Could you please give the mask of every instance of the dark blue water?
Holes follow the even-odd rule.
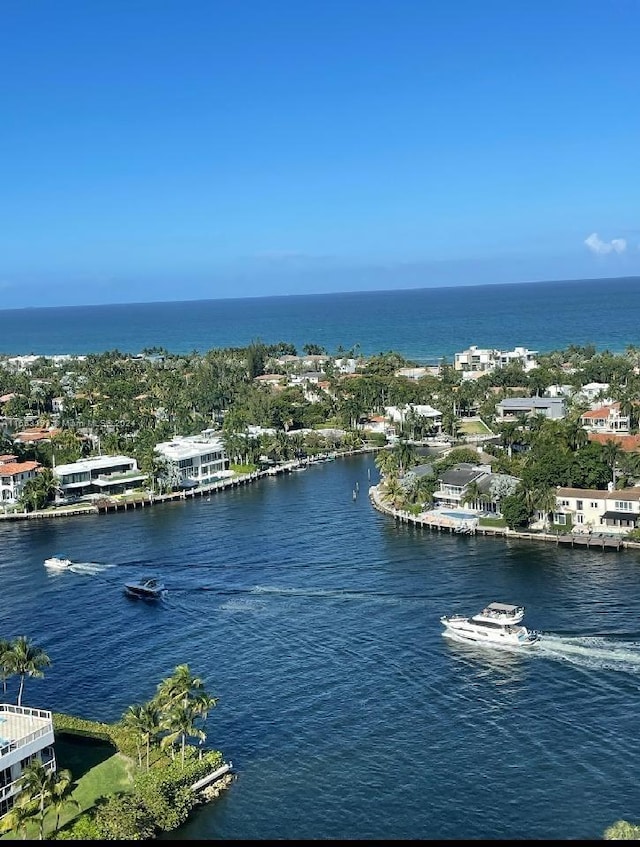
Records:
[[[43,680],[26,680],[25,703],[109,721],[118,719],[129,704],[145,701],[178,663],[187,662],[220,701],[207,720],[208,742],[233,761],[239,777],[219,801],[202,808],[178,834],[179,839],[597,838],[617,819],[640,820],[640,793],[635,765],[640,755],[640,558],[639,554],[560,549],[552,545],[442,535],[400,526],[372,509],[367,497],[368,477],[378,479],[371,455],[336,461],[203,499],[117,514],[32,523],[0,523],[0,634],[8,638],[27,633],[53,660]],[[442,636],[439,616],[451,612],[474,612],[491,599],[526,604],[528,624],[544,633],[538,650],[523,654],[459,644]],[[124,581],[149,573],[161,576],[170,591],[158,606],[129,600],[121,592]],[[60,550],[79,563],[72,572],[48,574],[42,560]]]
[[[628,278],[411,290],[124,305],[20,309],[0,311],[0,354],[83,354],[117,349],[122,352],[139,353],[144,347],[163,347],[176,355],[215,348],[245,346],[258,338],[269,345],[284,341],[294,344],[300,354],[305,343],[318,344],[332,354],[340,346],[370,355],[393,350],[416,362],[429,362],[445,356],[451,361],[454,354],[472,345],[509,350],[516,346],[547,352],[568,346],[594,344],[598,349],[621,353],[628,344],[640,345],[640,278]]]

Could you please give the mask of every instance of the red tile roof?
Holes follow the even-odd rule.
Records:
[[[589,441],[599,443],[604,445],[608,442],[615,442],[624,452],[633,452],[640,451],[640,435],[617,434],[611,433],[589,433],[588,436]]]
[[[611,404],[603,406],[593,410],[590,410],[582,414],[581,418],[594,419],[598,419],[610,417],[611,412],[620,412],[620,402],[615,402]]]
[[[0,465],[0,476],[10,476],[35,470],[40,467],[40,462],[28,461],[26,462],[18,462],[8,463]]]
[[[53,428],[51,429],[36,427],[37,428],[28,429],[18,433],[14,437],[14,441],[19,441],[25,443],[51,439],[60,433],[62,430]]]

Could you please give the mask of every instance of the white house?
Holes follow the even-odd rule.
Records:
[[[548,386],[544,392],[544,396],[555,398],[556,397],[563,397],[569,399],[575,394],[575,388],[569,384],[553,384]]]
[[[529,371],[537,367],[536,351],[531,351],[523,347],[517,347],[510,351],[482,348],[473,345],[466,350],[454,355],[454,370],[463,372],[463,378],[466,373],[487,373],[499,368],[503,368],[513,363],[519,362],[525,372]]]
[[[27,481],[36,477],[41,466],[39,462],[33,461],[18,462],[15,455],[6,454],[0,456],[0,503],[4,505],[15,504],[19,499],[23,488]]]
[[[581,387],[576,393],[576,397],[589,403],[593,403],[597,399],[604,400],[609,389],[609,383],[591,382]]]
[[[408,404],[401,406],[389,406],[384,409],[387,418],[391,423],[403,425],[406,422],[408,417],[412,414],[416,417],[422,418],[428,421],[434,431],[440,432],[442,428],[442,413],[438,410],[426,404]]]
[[[21,791],[20,780],[25,766],[35,759],[41,760],[47,773],[56,772],[56,762],[54,748],[54,733],[52,713],[48,711],[0,703],[0,818],[7,814],[13,807],[17,797]]]
[[[58,481],[59,499],[83,497],[94,498],[120,493],[140,485],[147,480],[148,475],[139,470],[135,459],[120,455],[118,456],[102,456],[86,458],[73,463],[60,465],[53,468],[53,472]]]
[[[613,490],[610,484],[610,490],[580,489],[559,487],[556,491],[556,506],[553,518],[554,523],[561,525],[571,524],[575,531],[590,532],[601,532],[623,534],[636,527],[640,516],[640,486],[625,489]],[[539,518],[545,517],[539,514]]]
[[[170,441],[157,444],[154,451],[166,460],[170,476],[177,481],[180,486],[186,488],[209,484],[230,475],[229,464],[221,437],[210,430],[206,430],[198,435],[190,436],[176,436]]]
[[[630,433],[630,419],[628,415],[622,414],[619,402],[614,402],[586,412],[581,416],[580,421],[583,428],[590,432],[609,433]]]

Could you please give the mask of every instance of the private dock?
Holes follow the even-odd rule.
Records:
[[[440,532],[448,532],[454,534],[479,535],[550,543],[565,547],[582,547],[586,549],[622,551],[628,549],[640,550],[640,543],[626,540],[619,536],[602,533],[550,533],[512,530],[506,527],[495,527],[481,526],[478,519],[457,519],[434,512],[429,512],[413,515],[406,511],[394,509],[384,504],[380,497],[376,485],[369,488],[370,501],[376,510],[392,517],[398,522],[412,525],[419,529]]]

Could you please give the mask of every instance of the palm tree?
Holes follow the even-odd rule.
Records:
[[[144,730],[143,725],[142,712],[143,706],[134,704],[129,706],[123,717],[122,722],[124,726],[132,731],[135,736],[139,767],[142,767],[142,746]]]
[[[150,749],[151,745],[156,739],[161,729],[161,715],[157,704],[153,700],[144,704],[140,713],[141,725],[144,734],[143,739],[146,745],[146,768],[149,769],[150,763]]]
[[[397,476],[394,474],[385,478],[382,488],[384,498],[392,503],[393,508],[399,508],[402,504],[404,500],[404,496],[405,492]]]
[[[614,488],[616,483],[616,476],[615,472],[617,463],[623,451],[618,443],[612,439],[608,439],[602,447],[603,456],[606,463],[609,467],[611,471],[611,476]]]
[[[499,424],[498,428],[502,444],[502,445],[506,447],[509,458],[511,458],[513,445],[517,442],[520,435],[520,430],[521,422],[516,420],[517,421],[506,421]]]
[[[534,501],[535,505],[544,515],[544,519],[545,529],[548,529],[549,523],[549,516],[553,517],[556,506],[556,490],[550,487],[548,488],[539,490],[536,492]]]
[[[437,484],[435,476],[422,475],[418,478],[413,491],[413,495],[416,501],[422,506],[426,506],[430,508],[433,504],[434,494]]]
[[[473,506],[479,502],[482,496],[482,492],[476,480],[473,480],[465,487],[462,500],[462,504],[469,504]]]
[[[12,674],[10,662],[10,656],[11,642],[6,639],[0,638],[0,676],[2,679],[3,694],[6,695],[7,689],[7,680]]]
[[[39,813],[39,805],[26,794],[23,793],[19,795],[10,811],[0,820],[0,832],[5,832],[16,831],[25,841],[28,826]]]
[[[55,830],[59,829],[60,815],[65,807],[70,806],[80,810],[80,804],[71,796],[74,789],[74,784],[71,771],[67,769],[63,769],[51,774],[51,805],[56,813],[56,817]]]
[[[49,773],[40,759],[35,759],[25,767],[19,780],[21,789],[29,800],[37,801],[37,806],[39,818],[39,840],[44,840],[44,819],[46,807],[52,796],[54,782],[52,777],[56,777],[54,773]]]
[[[180,701],[185,705],[196,695],[204,691],[204,684],[201,678],[193,676],[187,663],[176,666],[173,675],[161,682],[158,686],[156,700],[160,707],[165,706],[171,706]]]
[[[399,469],[401,476],[415,461],[416,451],[415,446],[405,440],[401,440],[393,447],[393,453],[396,455]]]
[[[398,469],[398,458],[394,452],[385,449],[379,452],[375,458],[375,463],[378,469],[383,476],[389,474],[390,472]]]
[[[165,718],[165,727],[169,734],[162,739],[162,746],[172,745],[179,737],[181,746],[181,757],[182,767],[184,769],[186,741],[187,737],[194,737],[203,740],[207,737],[204,731],[196,726],[195,722],[200,716],[200,712],[193,702],[183,701],[171,707]]]
[[[146,747],[146,766],[149,770],[150,747],[161,729],[160,709],[157,702],[152,700],[142,705],[131,705],[123,717],[123,723],[135,733],[139,764],[140,768],[142,764],[142,755],[141,748],[144,743]]]
[[[17,705],[21,707],[25,679],[27,676],[33,678],[42,678],[44,674],[42,669],[51,665],[50,658],[41,648],[34,646],[26,636],[19,636],[12,644],[8,653],[8,666],[12,672],[20,676],[20,684],[17,699]]]

